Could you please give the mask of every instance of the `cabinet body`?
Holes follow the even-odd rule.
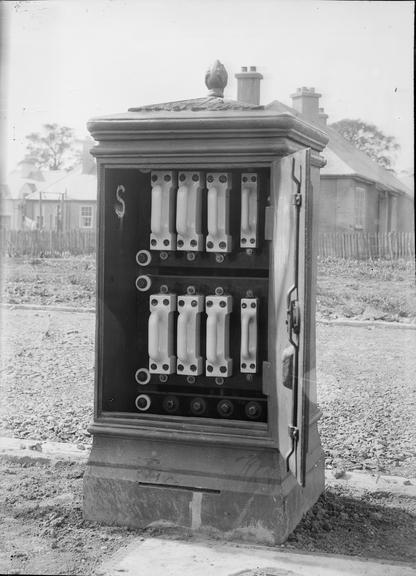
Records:
[[[139,527],[162,521],[196,530],[205,529],[269,543],[283,542],[323,489],[324,473],[322,453],[317,428],[314,308],[316,272],[315,221],[323,135],[296,119],[261,112],[248,114],[181,114],[169,118],[136,114],[91,121],[90,130],[99,143],[94,152],[98,160],[99,187],[98,274],[95,417],[92,427],[93,446],[84,481],[84,511],[88,519]]]

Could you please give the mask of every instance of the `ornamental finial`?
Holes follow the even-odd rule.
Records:
[[[217,59],[207,72],[205,78],[205,83],[209,90],[209,96],[219,97],[223,98],[224,94],[224,89],[227,84],[228,79],[228,75],[226,70],[223,64]]]

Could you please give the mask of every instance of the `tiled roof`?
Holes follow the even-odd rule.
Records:
[[[392,173],[380,166],[372,160],[363,152],[357,149],[334,129],[329,126],[324,126],[317,124],[321,129],[325,131],[329,138],[327,146],[322,153],[328,163],[321,170],[321,176],[339,176],[354,175],[374,183],[383,189],[404,193],[412,195],[412,191]],[[295,116],[305,117],[294,109],[278,101],[274,101],[265,107],[284,113],[289,113]]]
[[[97,178],[95,174],[83,174],[80,166],[70,172],[62,171],[53,171],[43,172],[44,182],[34,181],[36,190],[27,196],[27,200],[39,200],[40,191],[42,194],[42,200],[60,200],[64,193],[66,200],[81,201],[96,201],[97,197]],[[25,183],[29,181],[21,179]]]

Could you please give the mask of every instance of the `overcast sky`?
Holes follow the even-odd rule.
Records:
[[[45,122],[55,122],[73,127],[80,138],[86,135],[86,121],[93,116],[126,111],[128,107],[149,103],[204,96],[207,90],[204,84],[205,71],[217,57],[225,65],[229,75],[225,97],[236,98],[235,74],[244,66],[256,65],[262,75],[261,103],[265,104],[275,99],[291,105],[290,95],[300,86],[315,87],[322,95],[321,104],[329,115],[329,122],[345,118],[358,118],[376,125],[386,133],[397,138],[402,148],[396,167],[407,169],[413,166],[413,1],[356,2],[301,0],[151,0],[51,0],[27,2],[5,2],[7,58],[6,77],[7,101],[7,165],[10,170],[24,155],[26,133],[39,130]]]

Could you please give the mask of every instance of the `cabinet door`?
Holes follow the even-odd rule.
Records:
[[[309,227],[305,215],[309,213],[308,207],[310,188],[310,149],[304,149],[272,163],[272,192],[271,196],[273,225],[270,279],[271,284],[270,311],[271,325],[269,347],[271,354],[273,375],[276,388],[276,404],[272,407],[273,431],[277,438],[278,446],[288,471],[294,475],[300,484],[304,485],[308,424],[308,367],[304,362],[310,358],[305,348],[309,341],[305,339],[306,334],[305,325],[305,296],[309,303],[310,288],[305,284],[305,256],[310,253],[309,247],[311,240]]]

